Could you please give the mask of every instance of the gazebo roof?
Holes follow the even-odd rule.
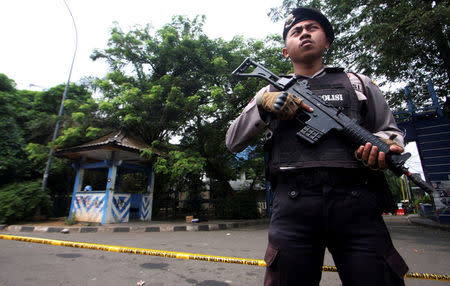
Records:
[[[115,160],[121,160],[128,163],[144,163],[150,161],[150,160],[140,156],[141,151],[150,147],[150,146],[137,137],[120,130],[118,131],[114,131],[101,137],[80,145],[68,148],[58,150],[56,153],[57,156],[72,159],[79,159],[83,157],[90,161],[102,161],[110,158],[111,154],[111,151],[115,151]],[[162,155],[162,153],[152,148],[154,156],[157,155]]]

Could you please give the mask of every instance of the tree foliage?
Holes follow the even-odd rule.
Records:
[[[40,193],[35,195],[40,199],[44,193],[36,186],[43,173],[49,152],[49,148],[55,148],[72,144],[81,143],[96,136],[92,131],[98,125],[95,118],[96,108],[94,101],[85,87],[71,83],[65,105],[65,111],[61,125],[62,135],[54,142],[50,142],[52,137],[63,92],[64,86],[60,85],[45,91],[38,91],[16,90],[14,81],[5,75],[0,74],[0,187],[13,189],[17,183],[17,188],[27,189],[27,194],[32,190]],[[73,172],[67,159],[53,158],[51,173],[49,183],[49,194],[55,202],[61,197],[64,201],[66,196],[72,189],[72,182]],[[57,201],[58,209],[53,214],[64,215],[66,205]],[[18,190],[18,200],[24,200],[24,204],[28,203],[28,199],[20,197],[20,190]],[[7,212],[15,210],[20,213],[20,209],[12,207]],[[76,136],[70,130],[80,129]],[[19,184],[25,181],[33,183],[21,185]],[[19,218],[28,218],[21,214]],[[1,207],[7,207],[2,203]]]
[[[78,145],[114,130],[123,129],[137,135],[153,147],[165,153],[154,164],[157,173],[155,199],[155,208],[164,200],[170,201],[174,193],[187,192],[189,199],[194,200],[206,189],[205,178],[209,178],[213,202],[233,195],[229,181],[245,168],[255,183],[262,180],[263,166],[261,159],[250,163],[243,161],[227,150],[224,140],[226,131],[231,122],[265,83],[255,79],[239,81],[231,77],[231,72],[249,55],[278,73],[287,73],[291,69],[289,62],[283,60],[281,52],[281,36],[271,36],[264,40],[246,39],[237,36],[230,41],[208,38],[203,32],[204,16],[198,16],[191,20],[181,16],[175,16],[171,22],[156,31],[152,31],[149,26],[137,26],[127,31],[122,30],[117,23],[112,29],[107,49],[93,51],[92,60],[105,60],[111,68],[105,78],[86,78],[81,85],[71,84],[65,101],[59,136],[54,142],[50,142],[56,121],[64,86],[60,85],[41,92],[16,90],[14,81],[4,76],[0,76],[0,100],[3,104],[0,109],[2,123],[2,154],[4,159],[0,163],[0,175],[2,179],[13,177],[10,181],[2,180],[3,184],[41,178],[50,148],[62,148]],[[66,160],[54,157],[48,185],[53,199],[72,191],[73,171]],[[262,145],[260,139],[255,139],[253,153],[259,153]],[[153,149],[148,149],[142,155],[151,157]],[[92,97],[93,91],[101,97]]]
[[[21,98],[15,87],[15,83],[4,74],[0,74],[0,159],[0,185],[7,184],[17,179],[24,179],[24,168],[22,167],[26,161],[26,154],[24,150],[26,142],[24,136],[23,123],[27,113],[26,109],[29,104],[28,98]]]
[[[228,151],[224,143],[225,134],[230,122],[236,117],[264,83],[256,80],[238,82],[231,77],[231,73],[242,61],[245,57],[251,56],[280,72],[288,72],[290,64],[282,59],[280,37],[269,37],[263,41],[236,37],[228,42],[221,39],[210,39],[203,32],[204,17],[198,16],[191,20],[182,16],[175,16],[169,24],[154,32],[147,26],[137,26],[129,31],[123,31],[117,24],[112,29],[107,49],[94,51],[91,57],[95,60],[104,60],[109,64],[112,71],[103,79],[98,79],[94,82],[95,86],[103,95],[99,104],[99,112],[106,117],[111,124],[131,131],[166,153],[166,157],[160,157],[156,163],[156,171],[167,178],[166,189],[189,187],[188,191],[195,195],[205,188],[201,179],[204,175],[221,185],[224,192],[216,195],[228,195],[232,191],[228,181],[236,176],[235,162],[237,158]],[[176,137],[178,142],[175,147],[172,140]],[[151,150],[146,150],[146,156],[151,155]]]
[[[13,183],[6,185],[0,186],[0,223],[9,223],[33,219],[37,209],[39,208],[42,214],[50,214],[51,212],[52,202],[49,194],[41,191],[41,180],[36,180],[34,181],[26,181],[18,183]]]

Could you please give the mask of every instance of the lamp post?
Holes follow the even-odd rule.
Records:
[[[65,0],[63,0],[70,14],[74,26],[75,34],[75,48],[71,65],[67,82],[66,83],[61,102],[57,121],[51,142],[53,142],[57,139],[61,119],[63,114],[64,106],[64,102],[66,98],[70,82],[70,80],[74,63],[77,50],[78,39],[77,30],[74,18],[68,5]],[[42,191],[45,191],[46,188],[51,165],[52,158],[54,151],[53,147],[51,147],[49,152],[49,156],[47,162],[43,177],[42,187]]]

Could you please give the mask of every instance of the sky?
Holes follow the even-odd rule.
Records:
[[[421,176],[423,180],[425,180],[425,176],[422,167],[420,157],[418,151],[416,142],[409,142],[405,147],[405,152],[407,152],[411,153],[411,157],[406,161],[405,166],[406,167],[408,168],[411,173],[419,173]]]
[[[282,0],[229,0],[225,1],[203,0],[168,0],[164,1],[144,0],[66,0],[74,18],[78,34],[77,50],[70,82],[76,82],[84,77],[91,76],[104,77],[107,72],[107,65],[101,61],[93,61],[89,58],[94,49],[105,49],[115,20],[124,31],[130,30],[135,25],[151,24],[155,31],[170,22],[173,15],[184,15],[192,19],[199,14],[207,16],[203,31],[211,38],[222,38],[228,41],[238,34],[248,38],[262,39],[269,34],[281,33],[282,22],[273,23],[267,15],[270,9],[281,5]],[[75,31],[71,16],[63,0],[0,0],[0,28],[2,41],[0,47],[0,71],[16,82],[18,89],[41,90],[67,82],[75,48]]]

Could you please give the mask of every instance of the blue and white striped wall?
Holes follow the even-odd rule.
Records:
[[[77,193],[73,202],[73,211],[76,215],[76,219],[80,221],[95,222],[102,222],[103,214],[102,210],[103,210],[105,203],[105,196],[104,192],[99,193]]]
[[[110,210],[111,214],[112,223],[122,223],[127,222],[129,221],[130,207],[130,202],[131,194],[113,194],[112,199],[112,204],[110,208],[107,208]]]

